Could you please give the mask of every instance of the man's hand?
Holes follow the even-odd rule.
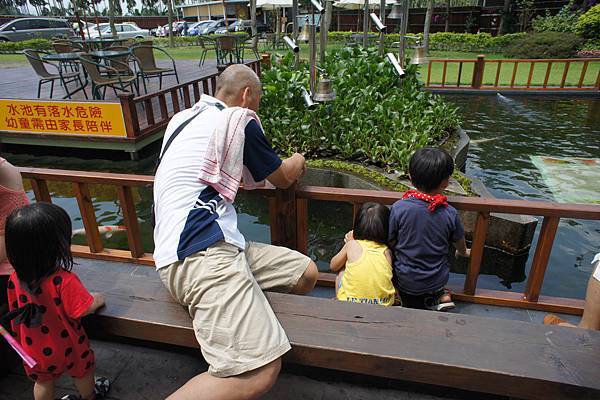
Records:
[[[296,153],[283,161],[279,168],[266,178],[268,181],[278,188],[287,188],[299,179],[306,172],[306,165],[304,156],[298,153]]]

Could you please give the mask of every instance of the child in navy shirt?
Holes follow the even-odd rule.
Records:
[[[446,196],[442,194],[449,183],[449,179],[454,169],[453,159],[446,151],[436,148],[423,148],[416,151],[409,161],[409,173],[411,181],[417,190],[409,190],[392,207],[390,216],[389,239],[394,258],[394,278],[404,306],[421,308],[425,307],[437,311],[445,311],[454,307],[449,291],[444,288],[449,278],[449,267],[447,258],[450,244],[454,245],[457,255],[470,257],[470,250],[466,246],[463,227],[456,209],[448,205]]]

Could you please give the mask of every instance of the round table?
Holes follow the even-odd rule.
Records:
[[[121,57],[126,56],[130,54],[130,50],[100,50],[98,51],[94,51],[87,54],[89,54],[94,57],[101,58],[106,58]]]
[[[129,39],[119,38],[112,38],[106,37],[108,38],[98,38],[88,39],[82,40],[84,39],[79,39],[73,40],[73,42],[88,45],[89,48],[96,47],[101,48],[104,44],[108,45],[116,43],[121,43],[126,41]]]
[[[70,62],[77,61],[79,60],[79,56],[86,53],[82,52],[69,52],[67,53],[55,53],[49,54],[42,56],[42,59],[46,61]]]

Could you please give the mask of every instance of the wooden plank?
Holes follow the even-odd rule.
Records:
[[[570,65],[570,61],[566,61],[565,64],[561,81],[560,88],[564,88]]]
[[[140,130],[138,114],[137,113],[136,102],[134,102],[134,95],[131,93],[119,93],[118,96],[120,101],[128,139],[129,138],[134,138],[140,135]]]
[[[530,399],[593,399],[600,395],[600,381],[596,378],[600,365],[600,332],[586,331],[584,336],[576,329],[474,316],[339,302],[334,300],[273,293],[267,293],[268,300],[285,330],[293,349],[286,355],[285,361],[305,365],[402,380]],[[107,306],[85,320],[86,328],[120,336],[197,348],[190,317],[184,308],[172,300],[153,269],[136,267],[107,265],[100,268],[78,265],[74,269],[89,290],[106,293]]]
[[[216,94],[216,76],[211,76],[209,79],[212,92],[211,92],[213,96]]]
[[[296,202],[295,191],[297,184],[295,183],[287,189],[280,189],[275,191],[275,196],[269,199],[269,217],[271,233],[271,243],[278,246],[284,246],[293,249],[297,246],[296,217]]]
[[[202,82],[203,92],[205,94],[209,94],[209,89],[208,82],[207,80],[203,80]]]
[[[297,239],[296,250],[304,254],[308,254],[308,200],[304,199],[297,199],[296,202],[296,225]]]
[[[502,60],[499,60],[497,64],[497,68],[495,80],[494,87],[498,87],[499,80],[501,69],[502,64]]]
[[[456,87],[460,87],[461,77],[462,73],[463,63],[461,62],[460,61],[459,66],[457,79],[457,83]]]
[[[136,258],[132,256],[130,251],[117,249],[104,249],[100,252],[93,254],[87,246],[72,245],[71,250],[74,256],[88,259],[109,261],[119,263],[124,263],[126,262],[133,263],[145,266],[155,266],[153,258],[151,254],[144,254]]]
[[[471,250],[471,255],[469,263],[469,267],[467,273],[464,286],[464,292],[467,294],[474,294],[476,287],[483,255],[489,220],[489,213],[479,212],[477,216]]]
[[[170,93],[173,107],[173,111],[174,113],[178,113],[181,109],[180,108],[178,91],[176,90],[172,90]]]
[[[426,86],[428,87],[430,86],[430,82],[432,66],[433,61],[430,61],[428,65],[428,69],[427,76]]]
[[[118,193],[121,207],[123,211],[124,222],[127,229],[128,244],[132,258],[137,258],[143,255],[144,251],[134,202],[131,187],[125,186],[118,186]]]
[[[514,82],[515,80],[518,67],[518,61],[516,60],[515,59],[514,64],[513,71],[511,79],[510,86],[511,88],[514,87]]]
[[[443,63],[443,67],[442,78],[441,86],[444,87],[445,85],[446,78],[447,66],[447,61],[446,59]]]
[[[582,87],[585,77],[588,67],[588,61],[584,61],[583,66],[580,77],[577,87],[580,88]]]
[[[153,107],[153,103],[151,99],[148,99],[144,101],[144,105],[146,117],[147,124],[150,125],[154,125],[155,123],[154,112]]]
[[[535,62],[532,61],[530,64],[530,66],[527,83],[526,86],[528,89],[531,85],[531,83],[535,66]]]
[[[184,105],[186,109],[191,107],[191,103],[190,96],[189,86],[185,85],[187,86],[183,86],[183,95]]]
[[[47,183],[44,179],[29,179],[37,202],[45,202],[50,203],[52,202]]]
[[[194,82],[193,85],[193,91],[195,103],[199,101],[201,96],[200,89],[198,82]]]
[[[19,170],[23,178],[56,181],[88,183],[114,185],[141,186],[152,185],[155,177],[146,175],[120,174],[100,172],[64,170],[56,169],[37,168],[25,167],[20,167]]]
[[[86,240],[91,252],[95,253],[103,251],[103,243],[99,231],[91,196],[88,187],[86,183],[73,183],[73,189],[80,211],[85,231]]]
[[[169,114],[165,95],[160,95],[162,96],[158,96],[160,109],[161,111],[161,119],[164,120],[168,120],[169,118]]]
[[[545,273],[560,220],[558,217],[544,217],[537,244],[525,291],[525,298],[529,301],[534,302],[538,300]]]
[[[543,88],[546,88],[547,86],[553,63],[552,62],[548,62],[545,76],[543,84]]]

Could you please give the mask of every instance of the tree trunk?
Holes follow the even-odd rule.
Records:
[[[169,47],[171,48],[175,47],[174,39],[173,24],[173,7],[172,0],[167,0],[168,21],[169,27],[168,33],[169,35]]]
[[[508,26],[506,19],[508,18],[508,14],[510,10],[510,6],[511,0],[505,0],[501,16],[499,34],[500,35],[506,34],[508,31]]]
[[[445,32],[449,32],[450,15],[451,1],[452,0],[446,0],[446,11],[445,28]]]
[[[115,1],[119,1],[117,0],[109,0],[108,3],[108,7],[109,19],[110,29],[112,33],[112,38],[117,38],[117,33],[115,23]]]
[[[257,30],[256,9],[256,0],[250,0],[250,13],[251,27],[252,43],[252,47],[256,48],[258,41]]]
[[[433,0],[428,0],[427,5],[427,9],[425,19],[423,37],[423,46],[425,49],[426,54],[428,50],[429,39],[429,35],[430,29],[433,10]]]

